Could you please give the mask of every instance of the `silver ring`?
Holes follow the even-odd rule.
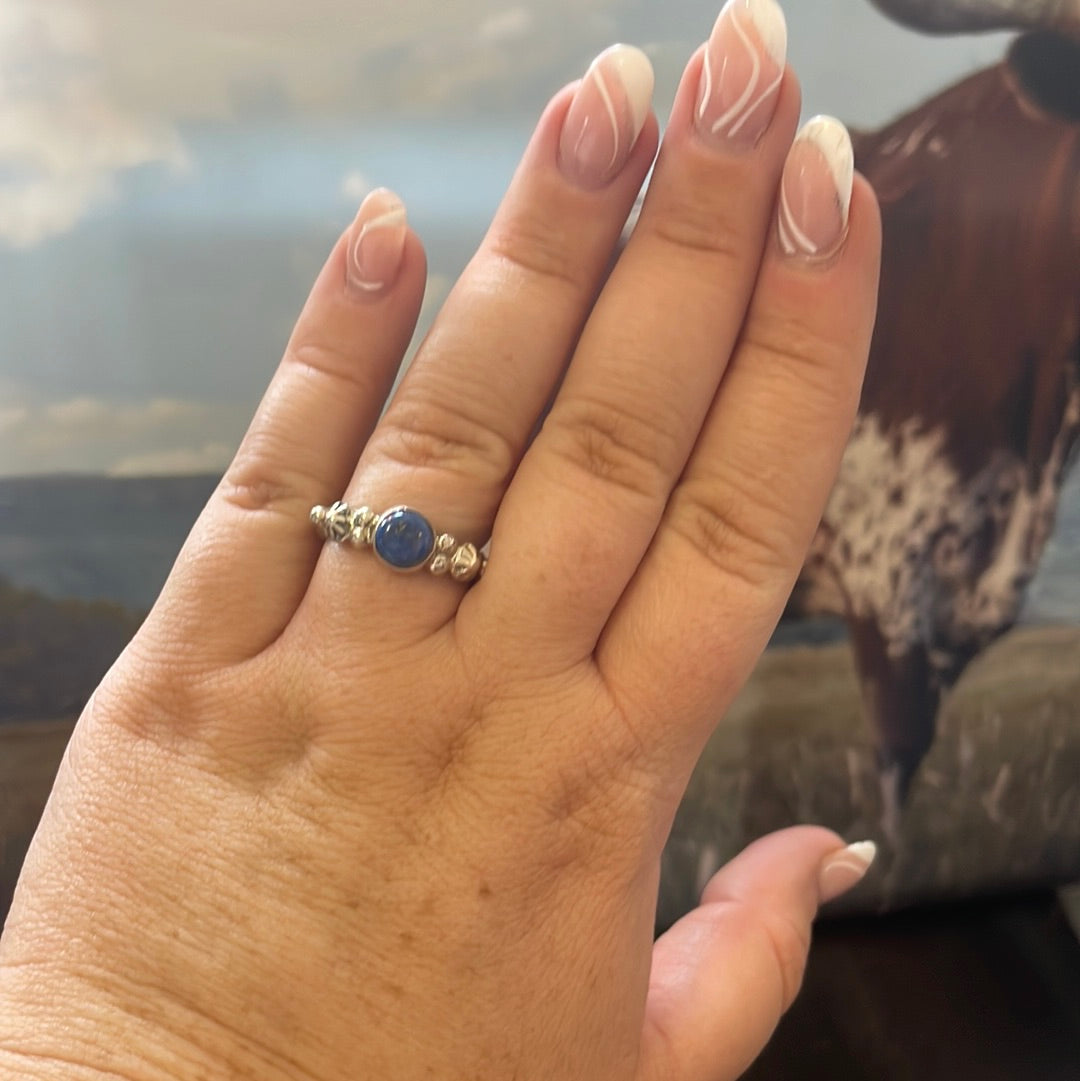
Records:
[[[312,508],[310,518],[319,533],[327,540],[360,548],[371,548],[377,558],[395,571],[408,573],[425,569],[437,576],[447,576],[464,584],[473,582],[483,574],[487,563],[487,556],[473,543],[460,543],[451,535],[437,532],[422,514],[408,506],[395,506],[380,514],[367,507],[353,509],[341,500],[328,507],[319,505]]]

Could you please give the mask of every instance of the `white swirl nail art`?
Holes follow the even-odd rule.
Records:
[[[407,214],[404,206],[399,204],[368,220],[358,229],[350,251],[351,275],[352,284],[364,291],[375,292],[384,288],[387,284],[386,280],[371,281],[364,277],[363,246],[371,238],[372,234],[380,230],[402,227],[407,224]]]
[[[843,123],[830,117],[818,116],[807,122],[799,133],[791,150],[780,187],[778,218],[778,235],[782,249],[788,256],[800,255],[811,258],[824,258],[832,254],[843,241],[847,228],[854,177],[854,156],[850,137]],[[792,203],[792,189],[796,192],[797,203]]]
[[[818,883],[820,899],[823,903],[835,899],[855,886],[865,877],[877,854],[877,847],[871,840],[852,844],[827,858],[819,871]]]
[[[781,192],[778,228],[781,244],[786,254],[791,255],[801,252],[806,255],[815,256],[819,254],[819,246],[796,224],[795,217],[790,204],[786,186],[781,186]]]
[[[737,136],[758,111],[777,91],[784,77],[787,41],[787,31],[783,13],[775,0],[731,0],[726,4],[705,54],[697,121],[712,135]],[[739,96],[719,115],[710,121],[706,118],[718,87],[733,60],[741,60],[749,69]],[[720,73],[714,72],[715,51],[724,58]],[[775,72],[766,82],[766,60],[770,60]],[[734,48],[744,55],[732,57]]]
[[[597,188],[611,181],[628,159],[649,115],[654,79],[651,63],[641,50],[620,44],[605,50],[589,67],[567,115],[560,141],[560,164],[568,178],[587,188]]]
[[[591,66],[588,74],[593,80],[600,95],[610,122],[612,131],[613,148],[610,160],[608,164],[608,169],[612,169],[618,160],[621,148],[620,125],[612,96],[603,76],[600,63],[596,63]]]

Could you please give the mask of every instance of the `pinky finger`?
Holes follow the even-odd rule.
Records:
[[[311,506],[340,497],[379,416],[416,325],[426,280],[426,262],[421,244],[407,227],[404,206],[394,194],[380,189],[367,197],[352,227],[342,236],[315,284],[279,366],[235,458],[198,521],[147,624],[147,633],[199,642],[201,652],[216,661],[239,661],[255,655],[281,634],[306,591],[321,545],[308,519]]]

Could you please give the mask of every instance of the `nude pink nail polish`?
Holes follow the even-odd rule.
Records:
[[[720,148],[742,150],[755,146],[771,123],[780,93],[786,64],[787,30],[784,14],[776,0],[728,0],[721,12],[706,46],[695,114],[695,125],[700,137],[709,144]]]
[[[815,117],[803,127],[790,150],[781,181],[778,215],[778,239],[783,252],[788,256],[813,262],[826,260],[837,253],[846,238],[854,175],[854,156],[850,137],[844,125],[831,117]]]
[[[347,285],[354,294],[365,296],[376,295],[390,288],[395,282],[401,265],[408,228],[406,210],[399,196],[386,189],[377,189],[369,194],[361,206],[351,231],[348,244]]]
[[[615,45],[594,60],[578,88],[567,115],[560,140],[559,162],[564,175],[579,187],[598,190],[613,180],[627,162],[649,114],[654,84],[652,64],[641,50],[625,45]]]

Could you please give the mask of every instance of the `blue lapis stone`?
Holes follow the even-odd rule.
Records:
[[[407,507],[400,507],[391,510],[381,516],[373,538],[373,548],[377,556],[384,562],[395,569],[407,571],[421,567],[432,555],[435,545],[435,533],[429,522],[418,512]]]

